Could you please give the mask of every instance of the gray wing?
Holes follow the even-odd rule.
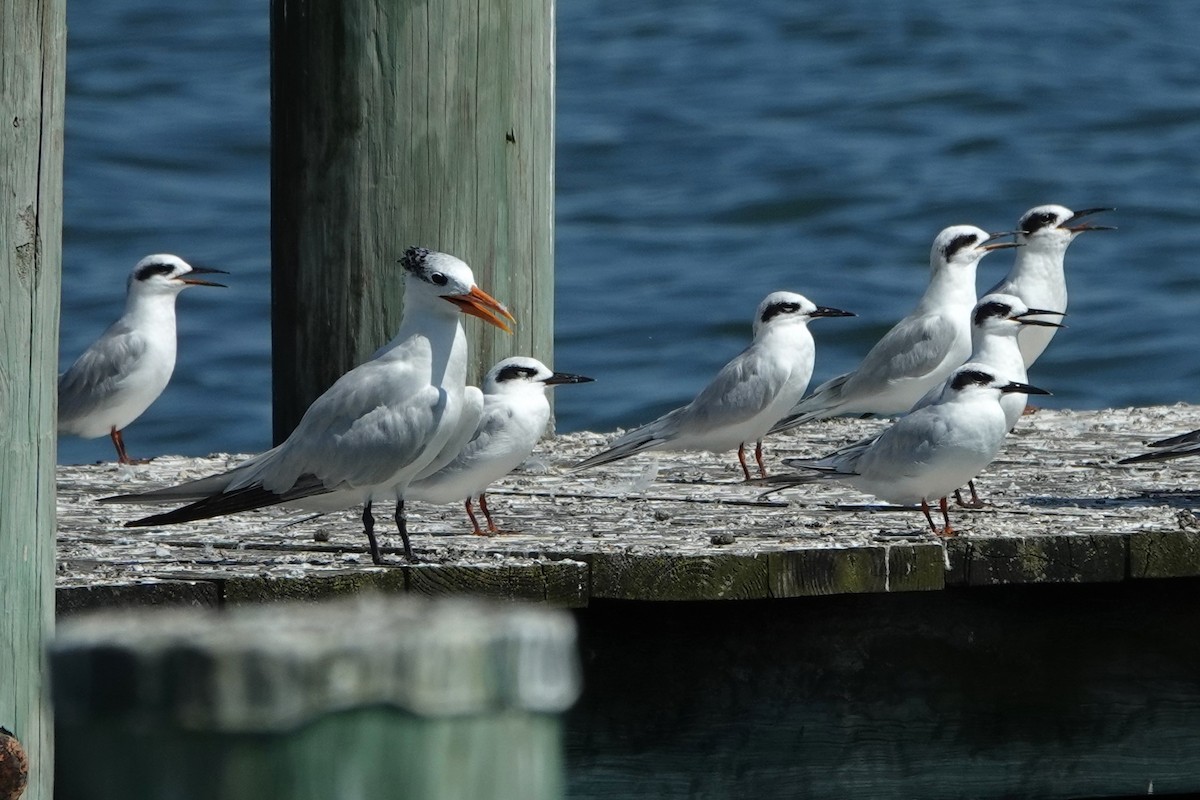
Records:
[[[147,348],[145,339],[123,323],[119,322],[109,327],[102,336],[80,355],[67,371],[60,375],[58,382],[58,416],[60,425],[69,425],[73,420],[103,406],[118,390],[121,377],[129,372],[132,365],[143,356]]]
[[[852,376],[846,380],[843,395],[866,393],[899,380],[921,379],[947,367],[950,346],[956,339],[960,326],[944,315],[905,319],[892,328],[872,349]]]
[[[464,452],[465,448],[480,435],[480,427],[484,421],[484,395],[478,387],[467,386],[464,393],[464,405],[455,431],[439,453],[424,469],[418,479],[433,475],[458,459]]]
[[[1141,463],[1155,461],[1165,460],[1196,455],[1200,455],[1200,429],[1194,431],[1150,443],[1148,447],[1156,449],[1146,453],[1120,460],[1119,464]]]

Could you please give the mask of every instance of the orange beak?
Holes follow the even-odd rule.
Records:
[[[515,318],[504,306],[475,285],[469,292],[465,294],[444,296],[444,298],[458,306],[461,312],[482,319],[508,333],[513,332],[505,320],[515,322]]]

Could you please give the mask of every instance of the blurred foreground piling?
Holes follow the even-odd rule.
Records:
[[[383,600],[375,597],[327,604],[268,604],[219,613],[203,611],[105,612],[65,622],[51,652],[59,747],[58,798],[250,799],[517,798],[548,800],[564,795],[559,717],[580,691],[573,622],[563,612],[463,601]]]

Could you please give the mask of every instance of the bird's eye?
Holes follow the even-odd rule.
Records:
[[[442,273],[436,272],[430,276],[431,282],[439,286],[445,286],[448,282],[448,277]]]

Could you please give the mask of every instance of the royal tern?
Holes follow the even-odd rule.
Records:
[[[819,459],[784,459],[785,466],[812,470],[808,474],[782,475],[764,480],[781,488],[823,480],[839,480],[889,503],[910,505],[918,502],[934,534],[949,536],[954,534],[948,515],[946,496],[983,470],[996,456],[1008,430],[1007,421],[998,399],[1008,393],[1049,394],[1045,390],[996,376],[986,365],[967,363],[953,372],[935,402],[902,416],[876,436],[855,443]],[[945,524],[940,532],[930,516],[929,503],[938,500]]]
[[[1018,344],[1018,335],[1026,326],[1045,327],[1063,327],[1058,323],[1036,317],[1063,316],[1062,312],[1043,309],[1031,309],[1013,295],[989,294],[980,299],[972,312],[972,353],[968,361],[985,367],[993,374],[1018,382],[1027,381],[1027,373]],[[1027,400],[1026,395],[1016,392],[1001,394],[1000,404],[1005,414],[1007,429],[1011,431],[1023,413]],[[983,507],[972,481],[968,481],[972,500],[968,503],[963,501],[957,489],[954,495],[961,506]],[[913,410],[936,402],[942,391],[942,386],[932,388],[915,406]]]
[[[931,280],[915,310],[889,330],[867,355],[856,370],[822,383],[771,429],[775,433],[813,420],[842,415],[888,415],[906,412],[930,389],[941,384],[947,376],[967,359],[971,349],[970,312],[976,301],[975,275],[978,261],[993,250],[1015,247],[1015,243],[993,241],[1009,233],[990,234],[975,226],[957,225],[942,230],[935,239],[930,252]]]
[[[1057,205],[1045,205],[1032,208],[1019,219],[1015,242],[1022,245],[1017,251],[1013,266],[1006,277],[989,290],[988,294],[999,293],[1017,296],[1030,308],[1048,308],[1066,312],[1068,297],[1064,271],[1065,251],[1078,235],[1086,231],[1115,230],[1110,226],[1091,225],[1078,220],[1097,213],[1116,210],[1109,208],[1092,208],[1076,211]],[[1018,340],[1026,367],[1030,367],[1046,348],[1056,332],[1054,327],[1031,327],[1021,331]]]
[[[407,558],[412,559],[404,508],[404,495],[409,484],[424,471],[456,433],[464,402],[467,343],[459,312],[476,316],[508,332],[511,315],[502,305],[476,286],[469,266],[451,255],[411,247],[400,261],[405,271],[403,318],[397,335],[369,360],[346,373],[312,403],[291,435],[280,445],[221,474],[143,494],[105,498],[109,502],[164,502],[196,500],[182,508],[125,523],[127,527],[151,526],[198,520],[282,503],[327,512],[363,503],[363,522],[374,563],[381,564],[371,509],[375,500],[396,500],[395,520]]]
[[[477,496],[488,525],[488,533],[500,533],[487,507],[485,492],[490,484],[506,475],[526,460],[545,431],[550,415],[550,408],[545,389],[557,385],[590,382],[593,378],[552,371],[536,359],[525,357],[510,357],[496,364],[487,374],[482,383],[483,409],[470,441],[458,449],[452,460],[411,484],[404,496],[407,500],[437,504],[464,502],[475,535],[486,535],[478,523],[472,508],[472,500]]]
[[[178,294],[190,286],[225,286],[196,277],[202,274],[227,273],[223,270],[192,266],[175,255],[156,254],[140,259],[127,279],[125,310],[121,317],[84,351],[58,380],[58,433],[90,438],[110,435],[120,464],[135,463],[126,452],[122,432],[156,400],[170,380],[176,360],[176,332],[175,305]]]
[[[1129,464],[1165,460],[1196,455],[1200,454],[1200,429],[1187,433],[1149,443],[1147,446],[1155,449],[1149,452],[1120,460],[1118,464]]]
[[[712,382],[690,403],[619,437],[609,448],[574,465],[573,471],[607,463],[647,450],[724,452],[736,448],[739,462],[747,481],[751,476],[745,460],[745,442],[756,442],[755,455],[760,475],[767,474],[762,459],[761,437],[801,398],[812,375],[815,347],[807,325],[814,318],[855,316],[850,312],[815,305],[802,295],[789,292],[773,292],[760,303],[753,322],[753,342],[721,370]]]

